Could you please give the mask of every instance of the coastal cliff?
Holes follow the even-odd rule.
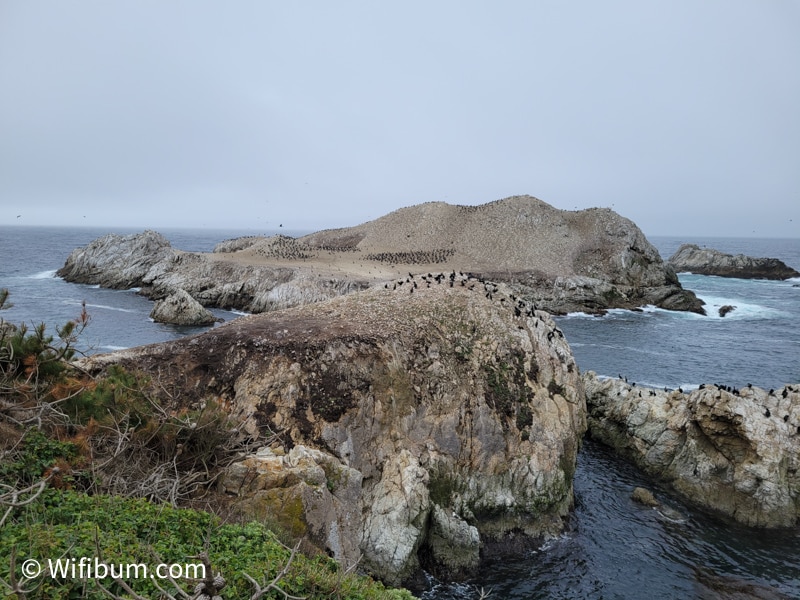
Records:
[[[188,253],[171,248],[166,239],[152,231],[135,236],[106,236],[74,251],[57,274],[66,280],[118,288],[137,287],[149,298],[161,299],[182,288],[204,306],[239,309],[254,313],[301,305],[376,286],[408,273],[465,272],[509,284],[517,295],[554,314],[581,311],[599,314],[610,308],[633,308],[648,304],[668,309],[703,313],[702,302],[691,292],[682,288],[676,276],[634,223],[605,208],[563,212],[531,196],[517,196],[478,206],[458,206],[437,202],[408,207],[355,227],[322,231],[297,239],[282,236],[241,238],[220,243],[213,253]]]
[[[778,258],[757,258],[739,254],[735,255],[723,253],[711,248],[701,248],[694,244],[683,244],[667,261],[669,266],[677,272],[690,272],[695,274],[752,279],[760,279],[783,280],[791,278],[800,277],[800,272],[788,266]]]
[[[599,378],[591,371],[584,374],[590,436],[613,448],[647,473],[668,484],[676,491],[696,504],[722,513],[746,525],[765,527],[792,527],[800,521],[800,388],[791,386],[769,391],[749,386],[739,390],[713,385],[706,385],[689,393],[653,389],[629,384],[621,379]]]
[[[473,571],[484,553],[558,532],[573,502],[572,481],[580,441],[587,425],[583,385],[568,345],[547,313],[537,310],[503,286],[452,273],[442,281],[408,276],[382,288],[355,293],[316,304],[241,318],[200,335],[83,359],[82,367],[100,376],[113,363],[151,377],[154,396],[170,411],[215,402],[224,407],[254,449],[219,476],[219,492],[247,516],[274,521],[297,536],[304,536],[347,566],[357,563],[387,583],[401,583],[422,566],[434,572],[455,574]]]

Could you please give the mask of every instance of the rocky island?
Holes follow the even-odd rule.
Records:
[[[701,248],[695,244],[684,244],[668,259],[667,264],[676,272],[689,272],[694,274],[753,279],[763,279],[782,280],[800,277],[800,272],[788,266],[781,260],[774,258],[755,258],[740,254],[735,255],[723,253],[711,248]]]
[[[153,231],[133,236],[108,235],[74,251],[57,274],[66,280],[121,289],[135,287],[156,301],[183,289],[203,306],[238,309],[255,313],[311,303],[383,284],[407,273],[465,272],[508,284],[516,295],[553,314],[581,311],[598,314],[610,308],[634,308],[649,304],[668,309],[704,313],[703,304],[692,292],[683,289],[674,273],[634,223],[607,208],[564,212],[530,196],[517,196],[478,206],[460,206],[434,202],[401,209],[375,220],[355,227],[322,231],[296,239],[284,236],[239,238],[219,244],[212,253],[191,253],[172,248],[166,239]]]
[[[582,381],[567,343],[549,315],[516,296],[506,286],[451,272],[445,277],[407,276],[389,286],[350,294],[319,303],[243,317],[193,337],[86,358],[81,367],[99,376],[113,364],[150,376],[153,396],[167,411],[182,411],[211,401],[223,406],[253,449],[219,476],[218,494],[247,517],[276,521],[299,537],[304,536],[348,567],[355,563],[392,585],[407,580],[422,566],[432,572],[453,575],[476,569],[482,555],[558,533],[573,503],[572,482],[578,448],[587,424]]]

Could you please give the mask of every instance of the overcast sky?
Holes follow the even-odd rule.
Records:
[[[335,2],[155,0],[0,1],[0,224],[166,227],[183,226],[308,229],[355,225],[404,206],[433,201],[472,205],[527,193],[565,210],[606,206],[635,221],[649,235],[740,235],[800,237],[800,3],[796,0],[467,1]]]

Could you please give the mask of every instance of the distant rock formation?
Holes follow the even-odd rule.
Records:
[[[493,547],[559,532],[573,503],[572,480],[586,416],[582,381],[567,342],[548,314],[513,296],[508,288],[453,274],[452,279],[428,286],[424,279],[410,277],[394,289],[372,289],[308,306],[243,317],[197,336],[83,359],[82,367],[95,374],[115,363],[151,376],[155,394],[169,411],[195,407],[209,400],[222,404],[250,439],[273,444],[254,451],[220,476],[220,493],[248,516],[277,520],[290,533],[305,535],[348,567],[362,557],[360,566],[386,582],[397,583],[412,575],[420,565],[439,573],[469,573],[483,552],[491,555]],[[278,442],[268,442],[270,432],[278,433]]]
[[[695,274],[752,279],[760,279],[783,280],[800,276],[800,272],[788,266],[780,260],[775,258],[755,258],[740,254],[736,255],[726,254],[712,248],[701,248],[695,244],[684,244],[668,259],[668,265],[677,272],[690,272]]]
[[[178,289],[165,298],[157,301],[150,314],[150,318],[157,322],[162,323],[188,326],[212,324],[218,320],[212,313],[195,300],[184,290]]]
[[[479,273],[494,280],[507,282],[543,309],[555,314],[576,311],[601,312],[609,307],[632,308],[645,304],[676,310],[687,310],[703,314],[702,303],[690,292],[682,289],[673,271],[665,266],[659,254],[633,222],[608,209],[595,208],[581,211],[560,210],[532,196],[516,196],[478,206],[462,206],[433,202],[400,209],[373,221],[349,228],[322,231],[297,240],[311,248],[346,249],[359,252],[367,259],[384,264],[421,266]]]
[[[747,525],[767,527],[791,527],[800,523],[800,387],[789,386],[771,393],[755,387],[746,387],[733,393],[712,384],[686,394],[676,391],[670,392],[628,385],[624,380],[599,378],[591,371],[584,374],[590,435],[611,447],[649,474],[660,479],[694,503],[723,513]]]
[[[163,237],[149,231],[138,236],[106,236],[74,251],[58,274],[66,280],[120,288],[136,287],[153,299],[165,297],[172,289],[182,288],[203,305],[260,312],[304,304],[383,284],[406,273],[469,272],[511,285],[517,295],[554,314],[581,311],[599,314],[610,308],[634,308],[646,304],[704,314],[703,303],[691,292],[683,289],[671,268],[667,267],[636,225],[608,209],[592,209],[574,212],[558,210],[535,198],[521,195],[480,206],[455,206],[442,203],[429,203],[401,209],[376,220],[351,228],[322,231],[297,239],[279,235],[268,238],[250,236],[220,243],[213,253],[189,253],[173,249]]]

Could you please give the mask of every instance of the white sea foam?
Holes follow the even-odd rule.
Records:
[[[128,348],[127,346],[107,345],[101,345],[100,348],[103,349],[113,351],[124,350]]]
[[[29,276],[28,278],[33,279],[47,279],[56,277],[56,270],[46,270],[48,271],[43,271]]]
[[[95,304],[91,304],[87,303],[85,308],[93,308],[128,313],[136,313],[141,312],[136,310],[117,307],[106,305]],[[63,303],[71,305],[82,305],[82,303],[72,300],[68,300]]]
[[[705,302],[706,317],[699,316],[697,317],[704,318],[734,320],[749,319],[769,319],[778,318],[786,315],[780,310],[756,304],[741,301],[735,298],[729,298],[703,295],[697,294],[698,297]],[[724,317],[720,317],[718,310],[724,306],[731,306],[735,307],[731,312],[727,313]]]

